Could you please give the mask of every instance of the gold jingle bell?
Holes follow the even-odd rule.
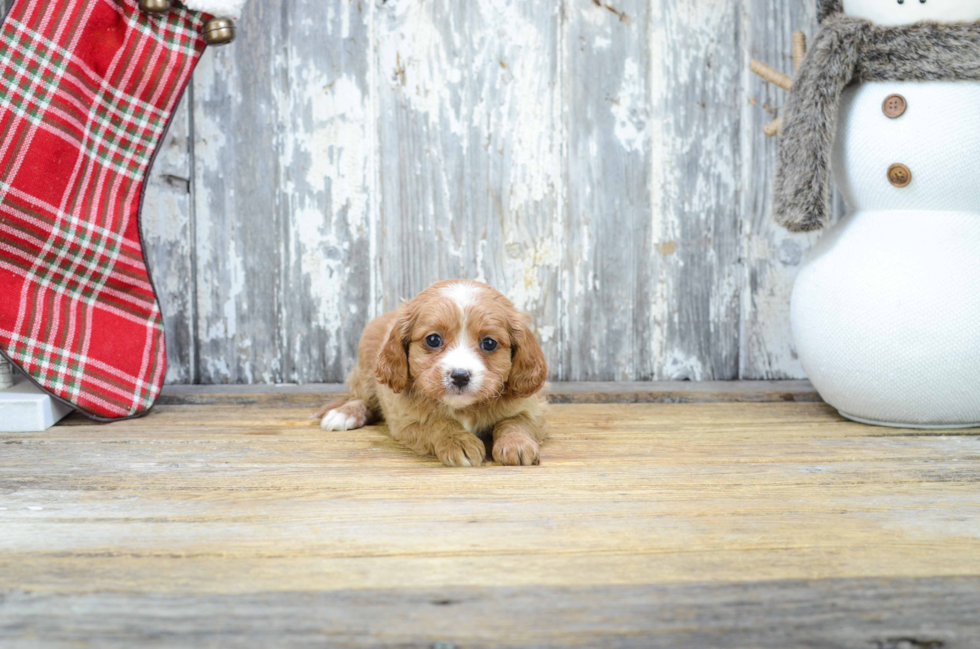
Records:
[[[206,43],[213,46],[229,44],[235,40],[236,34],[235,26],[232,20],[225,18],[213,18],[205,24],[203,35]]]
[[[148,13],[168,13],[173,7],[172,0],[139,0],[138,4],[141,11]]]

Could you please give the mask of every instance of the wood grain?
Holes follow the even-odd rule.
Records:
[[[579,382],[560,382],[550,384],[543,393],[550,403],[566,404],[688,403],[762,403],[785,402],[821,402],[819,395],[808,381],[694,382],[665,382],[615,382],[601,383]],[[158,401],[158,405],[261,405],[266,407],[297,406],[315,409],[345,393],[347,389],[344,384],[300,385],[205,386],[197,385],[177,385],[165,387]]]
[[[167,383],[192,383],[195,379],[195,369],[198,359],[195,323],[197,304],[195,298],[195,228],[192,189],[193,162],[190,109],[194,102],[188,92],[177,107],[167,135],[162,144],[146,182],[140,223],[146,255],[164,318],[168,362]]]
[[[43,434],[0,436],[0,520],[0,585],[5,589],[64,592],[134,589],[147,592],[212,593],[456,585],[465,586],[578,585],[869,577],[929,577],[980,574],[980,440],[974,431],[933,434],[865,427],[842,420],[823,404],[555,405],[549,419],[553,438],[543,449],[543,467],[527,470],[488,466],[475,470],[451,470],[402,450],[379,429],[323,434],[305,409],[231,405],[161,407],[146,419],[101,428],[77,419]]]
[[[284,21],[281,3],[250,2],[238,26],[239,38],[232,46],[208,49],[193,77],[194,188],[197,319],[194,323],[199,353],[194,382],[215,383],[283,382],[284,376],[285,323],[283,242],[289,216],[288,205],[280,201],[280,189],[286,181],[276,153],[283,148],[278,101],[288,83],[282,53]]]
[[[731,583],[667,584],[632,586],[477,588],[452,587],[355,591],[302,591],[190,596],[108,593],[62,594],[15,592],[6,596],[0,609],[0,639],[9,647],[61,647],[97,641],[100,647],[256,647],[458,647],[494,649],[498,647],[583,647],[739,649],[832,648],[911,649],[973,649],[980,629],[975,613],[980,603],[980,579],[975,577],[917,579],[848,579]]]
[[[778,139],[766,137],[763,132],[765,125],[778,115],[786,99],[786,92],[761,80],[748,69],[751,59],[761,60],[789,75],[793,74],[793,32],[802,30],[811,40],[817,30],[816,4],[805,0],[751,0],[747,3],[743,34],[743,83],[746,89],[745,100],[742,104],[742,174],[741,211],[745,226],[742,234],[744,254],[743,264],[739,377],[744,380],[764,379],[769,380],[792,379],[805,376],[795,351],[788,315],[793,283],[806,255],[822,234],[793,234],[776,225],[771,214],[772,185]],[[838,220],[847,210],[839,191],[834,191],[832,222]]]
[[[742,181],[741,210],[745,223],[743,242],[745,256],[741,313],[743,323],[740,342],[740,377],[747,379],[778,379],[803,377],[803,370],[796,356],[789,325],[788,310],[793,283],[807,252],[820,235],[790,233],[777,225],[771,216],[774,166],[778,141],[763,134],[763,127],[777,116],[786,99],[786,91],[760,79],[749,70],[749,61],[757,59],[789,75],[793,74],[793,32],[800,29],[811,36],[816,32],[816,3],[803,0],[749,0],[744,38],[743,74],[746,96],[742,104]]]
[[[143,218],[149,257],[165,311],[171,383],[327,383],[345,380],[363,323],[441,277],[486,279],[532,313],[555,379],[585,381],[780,379],[803,377],[789,330],[788,306],[794,276],[817,235],[792,235],[775,226],[769,213],[775,144],[761,130],[783,104],[786,94],[751,75],[748,62],[755,57],[791,74],[793,30],[815,31],[815,6],[803,0],[657,0],[563,0],[557,3],[492,0],[419,2],[412,0],[289,0],[279,3],[251,2],[239,24],[239,42],[206,53],[151,176]]]
[[[721,380],[738,378],[738,361],[740,273],[739,172],[740,39],[741,6],[726,0],[676,0],[662,3],[659,15],[655,16],[650,41],[653,52],[653,82],[660,94],[655,99],[656,123],[653,186],[656,251],[661,263],[658,317],[637,313],[638,327],[652,321],[663,329],[648,354],[648,372],[658,379]],[[663,347],[655,344],[662,335]]]
[[[563,55],[563,95],[568,156],[564,163],[567,207],[562,274],[562,353],[558,375],[561,380],[625,381],[651,377],[644,362],[652,335],[665,324],[653,320],[648,310],[658,286],[652,248],[653,229],[652,178],[654,151],[654,90],[650,84],[650,47],[651,4],[644,0],[626,0],[609,4],[580,1],[568,2]],[[639,318],[647,320],[638,330]]]
[[[973,647],[980,580],[980,442],[978,431],[920,432],[867,427],[844,421],[821,403],[724,404],[688,405],[554,405],[549,416],[553,439],[542,448],[542,467],[450,469],[399,448],[377,427],[343,433],[322,433],[303,407],[260,405],[161,406],[145,419],[98,427],[78,418],[42,434],[0,434],[0,639],[4,647],[63,646],[83,642],[99,646],[324,646],[429,646],[437,640],[467,646],[550,646],[861,647]],[[910,639],[943,645],[899,644]]]
[[[561,260],[560,169],[561,140],[558,56],[560,5],[512,0],[480,0],[475,2],[392,0],[375,4],[380,187],[382,224],[378,246],[381,277],[379,301],[390,310],[439,279],[461,277],[486,281],[508,295],[518,307],[533,314],[538,336],[550,358],[557,356],[559,300],[558,277]]]
[[[346,376],[356,362],[356,351],[361,331],[375,312],[373,297],[377,257],[374,250],[377,221],[374,138],[377,118],[372,101],[370,2],[363,0],[327,4],[320,0],[288,0],[281,3],[282,32],[273,36],[283,82],[275,92],[275,110],[280,131],[277,151],[280,182],[275,199],[284,225],[282,250],[283,288],[279,317],[282,340],[282,378],[284,382],[305,383]]]
[[[438,279],[457,276],[487,280],[533,314],[555,380],[606,381],[801,377],[788,326],[789,295],[795,273],[814,237],[778,231],[768,215],[774,144],[760,130],[784,97],[748,73],[752,55],[790,72],[793,29],[813,30],[813,7],[797,0],[754,0],[743,6],[727,2],[564,0],[560,4],[489,0],[470,3],[354,0],[293,0],[275,5],[251,2],[241,23],[239,43],[207,54],[193,85],[191,209],[150,227],[173,341],[171,382],[234,383],[341,382],[350,368],[362,324]],[[193,249],[188,256],[181,223],[190,218]]]

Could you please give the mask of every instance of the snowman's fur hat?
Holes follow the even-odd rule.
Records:
[[[840,103],[844,89],[853,82],[884,81],[980,80],[980,23],[921,23],[891,27],[878,26],[868,21],[844,15],[838,11],[826,17],[794,81],[792,91],[782,113],[777,170],[774,191],[774,216],[780,224],[792,231],[812,231],[826,226],[829,214],[831,149],[837,129]],[[840,0],[823,0],[822,9],[840,8]]]

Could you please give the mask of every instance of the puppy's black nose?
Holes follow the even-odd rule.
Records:
[[[459,388],[465,387],[470,381],[470,373],[463,369],[454,369],[451,374],[450,377],[454,385]]]

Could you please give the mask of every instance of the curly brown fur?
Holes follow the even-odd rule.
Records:
[[[774,216],[781,225],[794,232],[812,231],[826,226],[829,216],[831,151],[837,128],[839,108],[844,89],[851,83],[879,81],[980,80],[980,23],[922,23],[893,27],[882,27],[865,20],[834,13],[826,19],[794,81],[793,88],[783,112],[774,193]],[[840,3],[824,3],[828,10]]]
[[[518,312],[506,297],[483,283],[460,280],[436,283],[397,310],[377,318],[366,327],[358,351],[358,363],[348,382],[350,393],[345,401],[331,404],[318,412],[324,430],[351,430],[383,418],[394,440],[422,455],[434,455],[449,466],[479,466],[485,459],[486,449],[478,434],[493,434],[492,458],[503,464],[522,465],[539,464],[539,444],[545,439],[544,402],[540,395],[548,374],[545,357],[531,330],[528,316]],[[451,379],[459,370],[468,372],[465,385],[459,385]],[[433,335],[439,339],[437,347],[429,343]],[[487,340],[494,342],[492,350],[483,346]]]

